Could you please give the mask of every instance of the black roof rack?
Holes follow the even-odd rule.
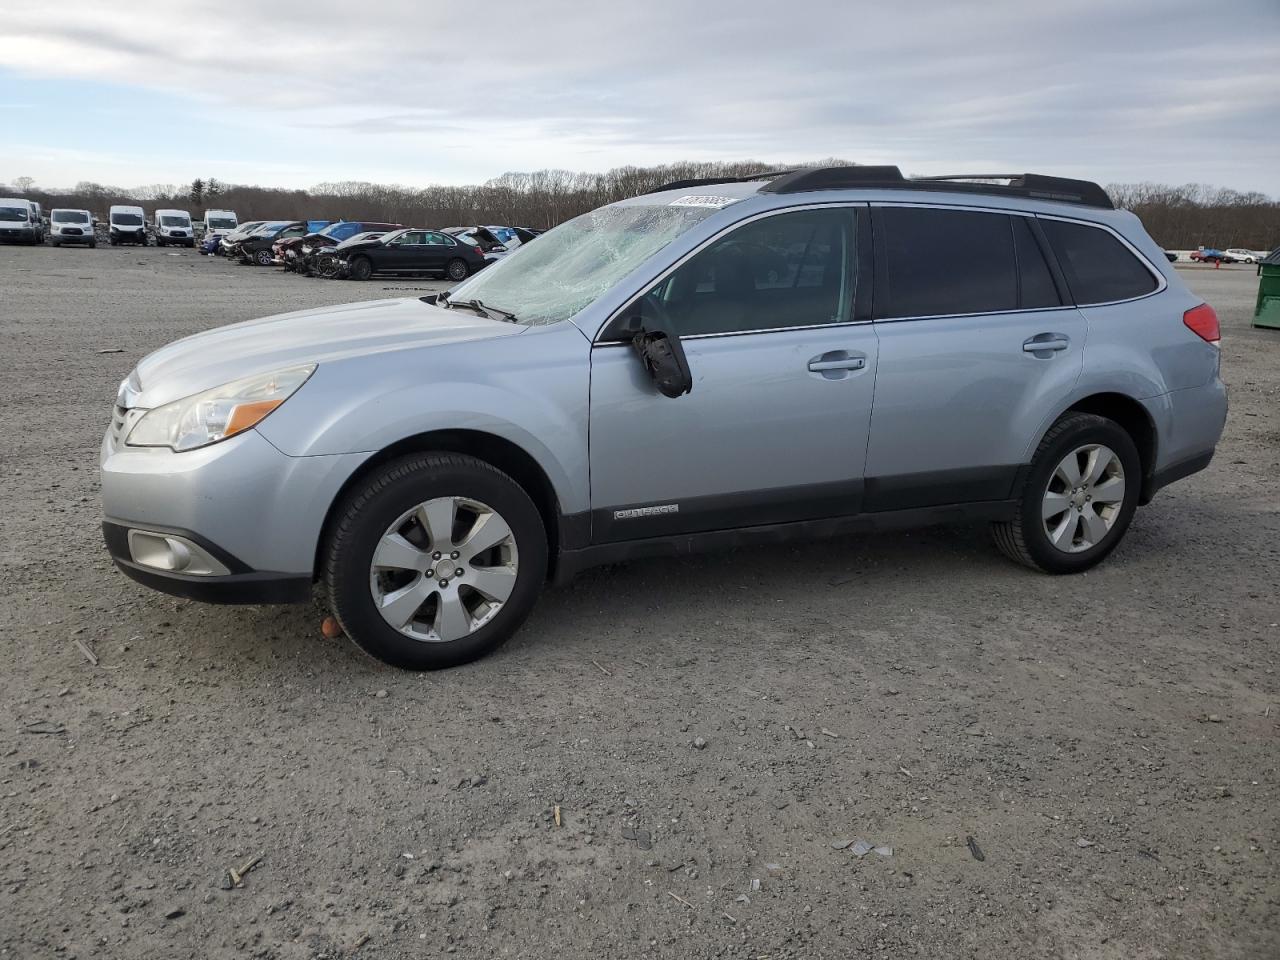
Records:
[[[645,191],[645,195],[675,189],[681,189],[727,183],[738,183],[749,182],[783,176],[792,171],[772,171],[737,177],[722,177],[687,179],[670,182]]]
[[[1113,204],[1103,188],[1094,182],[1027,173],[1019,174],[974,174],[905,178],[897,166],[847,166],[803,169],[781,176],[762,187],[760,192],[782,194],[841,188],[887,188],[992,194],[1025,197],[1111,209]],[[992,180],[1008,181],[1004,183],[978,182]]]

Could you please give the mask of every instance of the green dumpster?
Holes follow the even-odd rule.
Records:
[[[1252,326],[1280,329],[1280,248],[1261,261],[1258,268],[1260,280],[1256,307]]]

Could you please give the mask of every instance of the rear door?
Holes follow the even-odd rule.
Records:
[[[447,261],[454,252],[456,248],[452,239],[441,233],[433,231],[426,233],[422,257],[423,266],[427,271],[444,273]]]
[[[606,542],[857,514],[877,359],[876,334],[869,320],[869,220],[852,206],[825,206],[769,214],[729,230],[657,281],[605,329],[592,351],[589,442],[593,541]],[[679,335],[693,377],[693,391],[673,399],[657,392],[628,341],[637,321],[647,329],[665,329]]]
[[[1085,318],[1070,303],[1061,274],[1046,253],[1047,245],[1035,217],[1004,212],[887,202],[873,207],[876,259],[875,314],[880,353],[866,466],[866,510],[887,510],[1006,499],[1044,421],[1058,411],[1080,376],[1087,329]]]

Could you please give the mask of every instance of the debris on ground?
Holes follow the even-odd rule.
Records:
[[[331,616],[327,616],[322,620],[321,627],[321,633],[327,639],[336,639],[342,636],[344,632],[343,629],[335,617]]]
[[[707,741],[703,737],[699,736],[693,740],[693,745],[696,749],[703,750],[707,745]]]
[[[628,825],[624,825],[621,830],[621,834],[624,839],[634,841],[639,849],[646,850],[651,849],[652,845],[652,838],[649,831],[633,827]]]
[[[974,860],[981,862],[986,860],[984,853],[973,836],[966,836],[966,844]]]
[[[872,844],[862,839],[857,839],[850,849],[854,856],[862,858],[873,849]]]
[[[1094,846],[1095,842],[1082,837],[1076,840],[1076,845],[1082,848],[1086,848]]]
[[[77,637],[72,640],[92,666],[98,666],[99,660],[98,656],[82,641]]]
[[[65,727],[50,721],[35,721],[23,725],[23,732],[34,734],[59,734],[65,732]]]

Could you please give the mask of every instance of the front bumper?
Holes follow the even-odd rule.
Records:
[[[176,453],[164,448],[127,448],[114,428],[104,438],[100,455],[105,540],[116,565],[131,578],[160,591],[209,602],[262,603],[302,601],[309,598],[318,544],[328,512],[346,481],[369,453],[303,457],[287,457],[254,429],[201,449]],[[131,530],[154,543],[169,534],[211,560],[214,573],[190,574],[155,559],[155,550],[142,551],[130,538]]]
[[[33,228],[28,226],[26,227],[0,227],[0,240],[20,240],[28,242],[32,241],[38,236],[37,231]]]

